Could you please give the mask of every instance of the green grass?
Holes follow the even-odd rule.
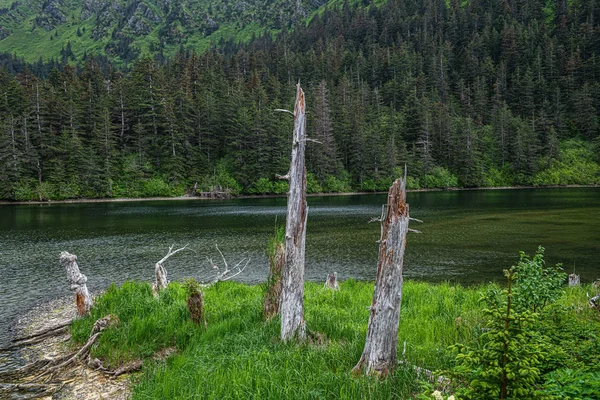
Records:
[[[279,339],[279,319],[263,322],[262,307],[265,285],[252,286],[231,282],[223,282],[205,290],[205,309],[208,328],[199,327],[191,322],[186,306],[186,294],[181,284],[173,283],[155,300],[148,283],[126,282],[120,289],[113,285],[97,300],[90,317],[75,321],[72,327],[73,340],[78,343],[85,343],[94,320],[110,313],[117,315],[121,322],[119,326],[105,331],[92,351],[92,356],[102,358],[105,364],[113,367],[133,359],[146,358],[141,376],[135,377],[133,399],[244,398],[268,399],[363,398],[408,398],[422,391],[413,370],[400,367],[386,380],[353,376],[351,370],[359,359],[364,346],[370,305],[373,293],[373,282],[342,281],[340,292],[323,290],[321,284],[307,283],[305,294],[305,319],[311,331],[324,335],[324,341],[284,344]],[[490,285],[466,288],[459,285],[423,283],[408,281],[404,283],[399,334],[399,354],[405,340],[407,344],[406,357],[411,363],[434,370],[452,370],[455,358],[448,347],[455,343],[476,344],[484,323],[480,296]],[[599,327],[598,319],[586,305],[585,288],[568,289],[556,305],[555,326],[561,326],[556,339],[562,340],[569,335],[578,334],[577,344],[598,355],[598,345],[592,340]],[[160,349],[177,346],[178,352],[164,361],[153,361],[152,356]],[[598,358],[592,354],[586,357],[582,355],[576,367],[586,366]],[[563,360],[578,358],[567,351]],[[585,325],[583,337],[579,328]]]

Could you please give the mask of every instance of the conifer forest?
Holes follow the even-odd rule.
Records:
[[[69,46],[62,57],[31,63],[12,53],[0,56],[0,198],[10,200],[34,200],[111,197],[173,196],[220,187],[237,194],[285,194],[287,183],[274,177],[288,171],[293,120],[289,115],[273,110],[293,108],[296,82],[300,81],[306,93],[308,137],[318,142],[307,142],[308,192],[385,191],[407,164],[409,188],[536,186],[600,183],[600,135],[598,115],[600,104],[600,4],[593,0],[391,0],[333,2],[290,26],[255,34],[247,40],[219,40],[203,52],[183,44],[172,58],[160,53],[132,55],[127,63],[115,63],[109,53],[74,56]]]

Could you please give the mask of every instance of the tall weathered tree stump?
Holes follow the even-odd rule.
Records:
[[[306,178],[305,155],[306,137],[305,100],[304,93],[298,83],[294,112],[294,129],[290,170],[287,176],[289,183],[285,237],[285,262],[282,273],[282,287],[280,307],[281,321],[281,338],[284,342],[294,337],[305,338],[305,328],[303,308],[304,278],[305,244],[307,214],[306,193]]]
[[[395,181],[389,190],[387,208],[383,209],[381,219],[381,235],[376,282],[370,313],[367,335],[364,350],[358,364],[354,367],[353,372],[358,373],[376,373],[384,376],[393,370],[396,364],[399,320],[402,295],[402,281],[403,261],[409,222],[409,208],[406,202],[406,170],[404,178]]]
[[[77,256],[64,251],[60,255],[60,263],[65,268],[67,275],[67,279],[70,285],[70,289],[74,291],[78,314],[82,316],[90,312],[93,302],[86,285],[87,277],[80,272],[77,262]]]
[[[332,273],[334,274],[328,274],[323,288],[326,289],[336,290],[336,291],[340,289],[339,285],[337,281],[337,272]]]

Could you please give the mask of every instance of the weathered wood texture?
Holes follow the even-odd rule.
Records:
[[[87,277],[80,272],[77,262],[77,256],[64,251],[60,255],[60,263],[65,268],[67,275],[67,279],[70,285],[70,289],[74,291],[78,313],[80,316],[88,314],[93,304],[93,302],[86,285]]]
[[[381,220],[381,235],[376,283],[371,307],[366,341],[363,353],[353,372],[360,374],[361,372],[385,375],[392,371],[396,364],[399,320],[402,295],[402,281],[403,261],[409,222],[409,208],[406,202],[406,171],[404,178],[395,181],[389,190],[387,208],[383,209]]]
[[[269,261],[270,269],[267,284],[267,290],[264,301],[264,318],[267,320],[275,316],[279,313],[279,306],[282,288],[281,276],[283,267],[285,260],[285,249],[283,243],[277,243],[275,249],[274,253],[269,255]]]
[[[305,101],[304,93],[298,83],[294,114],[294,130],[292,147],[291,166],[288,174],[289,184],[285,238],[285,262],[282,273],[282,287],[280,307],[281,321],[281,340],[286,341],[294,337],[305,338],[305,326],[303,308],[304,280],[305,245],[307,212],[306,195],[306,178],[305,155],[306,138]]]
[[[174,245],[170,246],[167,254],[159,261],[155,265],[155,277],[156,279],[153,285],[153,292],[156,296],[160,290],[164,290],[168,285],[167,272],[163,265],[169,257],[187,248],[187,243],[184,247],[177,249],[173,251]]]
[[[334,274],[328,274],[324,285],[324,289],[338,290],[340,289],[339,285],[337,281],[337,272],[332,273]]]
[[[580,284],[580,276],[573,273],[568,275],[568,286],[570,287],[575,286],[579,286]]]

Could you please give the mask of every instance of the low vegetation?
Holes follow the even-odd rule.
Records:
[[[359,358],[364,344],[373,283],[350,280],[342,282],[340,291],[325,290],[317,283],[306,283],[305,302],[306,321],[311,332],[305,344],[282,343],[279,338],[279,318],[264,321],[263,302],[266,285],[253,286],[232,282],[220,282],[204,290],[204,317],[207,325],[192,323],[186,303],[188,292],[183,284],[173,282],[155,299],[148,283],[126,282],[120,287],[112,286],[98,298],[90,316],[73,322],[72,333],[75,343],[85,342],[94,321],[109,313],[117,315],[122,324],[105,332],[92,351],[92,357],[100,357],[107,366],[116,366],[135,359],[145,359],[143,372],[134,378],[133,399],[218,398],[414,398],[431,399],[435,390],[441,390],[444,399],[453,394],[456,399],[476,398],[484,392],[499,397],[504,376],[510,398],[593,399],[600,383],[596,367],[600,361],[600,320],[598,310],[588,307],[587,294],[597,290],[590,286],[567,288],[562,285],[562,271],[557,267],[545,268],[542,249],[531,259],[523,255],[518,265],[507,271],[512,283],[511,290],[492,284],[470,287],[447,283],[436,284],[408,281],[404,283],[399,336],[399,359],[406,360],[385,380],[353,376],[351,370]],[[427,368],[453,380],[449,386],[437,387],[412,367]],[[551,283],[543,287],[539,296],[517,297],[528,287],[549,277]],[[178,351],[165,361],[157,361],[151,356],[163,349],[175,347]]]

